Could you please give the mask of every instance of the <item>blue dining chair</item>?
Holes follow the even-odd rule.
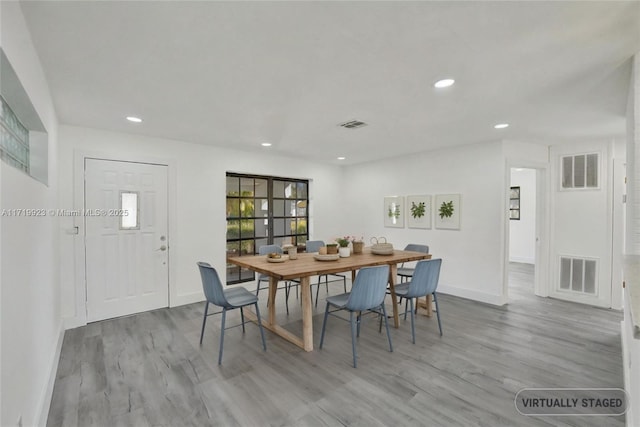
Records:
[[[411,280],[394,286],[396,295],[408,299],[405,303],[405,309],[404,318],[406,321],[407,311],[407,302],[411,310],[411,320],[412,340],[415,345],[415,327],[413,299],[432,295],[436,308],[437,319],[440,333],[442,337],[442,330],[439,307],[436,294],[436,290],[438,285],[442,259],[433,259],[429,260],[422,260],[417,263]]]
[[[413,267],[405,266],[404,262],[397,270],[397,274],[400,278],[401,282],[403,282],[407,279],[412,277],[414,271]],[[403,250],[408,251],[419,252],[427,254],[429,253],[429,246],[420,244],[408,244]]]
[[[318,252],[320,248],[325,246],[325,242],[321,240],[317,240],[313,241],[306,241],[306,253],[313,253]],[[328,274],[324,275],[318,276],[317,288],[316,293],[316,300],[315,305],[317,308],[319,292],[320,284],[324,277],[325,287],[328,294]],[[338,280],[343,280],[343,287],[345,293],[347,292],[346,283],[346,276],[341,274],[330,274],[330,275],[338,278]]]
[[[323,347],[327,321],[330,314],[342,320],[347,320],[333,314],[337,311],[346,310],[350,312],[352,346],[353,362],[354,369],[357,365],[356,337],[359,336],[362,312],[367,311],[376,313],[384,319],[389,346],[389,351],[393,353],[393,348],[389,329],[388,320],[384,303],[389,275],[389,265],[366,267],[359,270],[350,292],[334,296],[327,297],[324,317],[319,348]],[[332,306],[335,310],[329,311]]]
[[[240,308],[243,333],[245,332],[245,321],[243,308],[250,305],[254,305],[256,313],[258,328],[259,326],[264,351],[266,351],[266,343],[258,305],[258,297],[242,287],[236,287],[224,290],[220,280],[217,271],[209,264],[205,262],[197,262],[200,272],[206,301],[200,340],[200,345],[202,345],[207,317],[211,315],[222,313],[218,363],[221,364],[224,344],[224,333],[225,329],[226,315],[227,311]],[[211,304],[221,307],[223,311],[209,314],[208,311],[210,303]]]
[[[283,254],[283,250],[280,246],[276,245],[265,245],[258,248],[258,255],[266,255],[270,253],[274,253]],[[256,291],[256,297],[261,289],[261,283],[264,282],[269,283],[269,276],[264,274],[260,273],[258,277]],[[285,282],[285,287],[284,285],[285,293],[285,300],[287,316],[289,313],[289,309],[288,305],[289,293],[291,286],[289,282]]]

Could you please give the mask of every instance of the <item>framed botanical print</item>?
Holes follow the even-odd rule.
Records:
[[[431,222],[432,214],[432,204],[430,195],[414,195],[406,197],[406,207],[407,227],[411,228],[430,229],[432,226]]]
[[[384,226],[389,227],[404,228],[404,198],[400,196],[391,196],[389,197],[384,197]]]
[[[461,207],[461,194],[441,194],[435,196],[435,203],[434,207],[435,215],[435,229],[449,229],[456,230],[460,229]]]

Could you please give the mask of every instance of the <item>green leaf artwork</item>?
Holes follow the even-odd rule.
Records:
[[[411,202],[412,205],[410,209],[411,210],[411,214],[413,218],[420,218],[424,216],[425,215],[426,205],[425,207],[425,202],[419,202],[416,206],[416,202]]]
[[[388,217],[391,218],[399,218],[400,216],[400,209],[399,205],[395,205],[391,204],[393,205],[389,205],[388,212]]]
[[[439,210],[439,214],[441,219],[446,218],[451,218],[454,212],[454,208],[453,201],[449,201],[447,202],[445,201],[440,205]]]

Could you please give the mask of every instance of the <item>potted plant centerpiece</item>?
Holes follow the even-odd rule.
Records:
[[[349,247],[349,243],[354,239],[350,236],[343,236],[345,237],[340,237],[336,239],[337,244],[338,242],[339,248],[339,253],[340,257],[349,257],[351,251]]]

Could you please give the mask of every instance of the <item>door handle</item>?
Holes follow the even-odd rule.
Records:
[[[167,250],[167,246],[165,245],[163,245],[159,248],[155,250],[158,251],[165,251]]]

